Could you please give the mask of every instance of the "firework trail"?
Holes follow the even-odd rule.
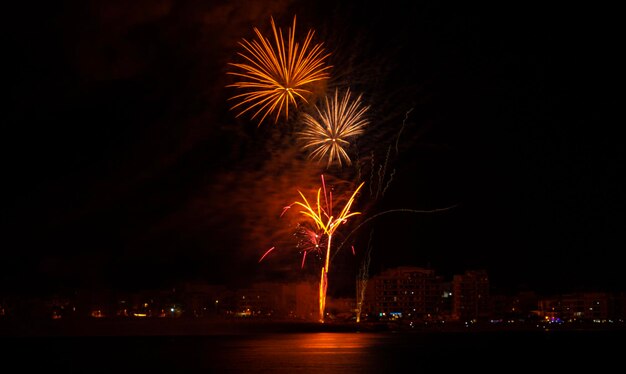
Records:
[[[273,246],[264,253],[259,260],[260,263],[270,252],[271,252],[276,248]]]
[[[350,145],[349,139],[362,134],[368,121],[365,115],[370,106],[362,106],[361,95],[351,101],[351,94],[348,88],[340,100],[337,88],[332,99],[325,97],[325,107],[321,110],[316,106],[316,117],[307,113],[303,113],[304,130],[297,134],[304,143],[303,150],[310,150],[309,158],[320,160],[327,158],[327,169],[336,161],[340,168],[343,160],[347,165],[351,165],[351,161],[345,149]]]
[[[371,258],[372,244],[373,230],[370,234],[370,238],[367,249],[365,253],[363,261],[360,268],[357,276],[356,293],[356,322],[359,323],[360,322],[363,303],[365,296],[365,292],[368,280],[369,280],[369,269]]]
[[[405,114],[405,117],[402,123],[400,130],[396,139],[395,150],[396,148],[396,154],[400,153],[398,148],[400,136],[406,124],[406,122],[410,113],[412,112],[414,108],[410,108]]]
[[[387,169],[390,161],[391,151],[391,145],[389,145],[383,162],[376,166],[375,159],[375,155],[373,149],[371,152],[370,163],[371,161],[370,170],[370,196],[373,200],[377,200],[379,197],[383,196],[390,186],[393,180],[395,173],[395,168],[387,175]],[[397,135],[395,144],[396,156],[398,156],[399,152],[398,147],[400,136],[406,125],[406,122],[410,113],[415,109],[411,108],[405,113],[405,117],[402,123],[402,125]],[[361,171],[360,168],[358,171],[360,176]],[[375,172],[376,168],[379,171]]]
[[[422,214],[427,213],[437,213],[447,211],[455,208],[459,205],[455,204],[450,206],[442,208],[438,208],[430,210],[422,210],[402,208],[398,209],[393,209],[381,212],[369,217],[363,221],[348,234],[337,248],[333,257],[341,249],[348,239],[353,234],[359,229],[367,223],[374,219],[386,214],[395,213],[402,213],[400,212]]]
[[[387,154],[385,160],[384,165],[379,167],[378,180],[378,185],[376,198],[378,197],[378,193],[380,193],[384,196],[385,193],[391,184],[392,181],[395,174],[395,169],[393,169],[389,176],[385,185],[381,192],[380,189],[383,184],[389,159],[391,149],[390,145],[387,150]],[[401,134],[406,124],[409,114],[412,112],[414,108],[410,108],[405,114],[405,117],[403,121],[400,129],[396,138],[396,142],[395,146],[396,152],[396,157],[399,153],[398,146]],[[372,159],[373,161],[373,154]]]
[[[330,54],[325,52],[322,43],[312,45],[312,41],[315,31],[309,30],[301,46],[295,39],[296,19],[294,15],[292,27],[288,29],[286,40],[281,29],[277,29],[273,18],[270,19],[273,32],[274,43],[262,35],[258,28],[253,28],[258,40],[249,41],[244,38],[239,44],[245,51],[237,54],[247,62],[228,64],[239,69],[239,71],[226,73],[242,79],[237,82],[226,86],[241,89],[245,91],[228,99],[238,101],[230,110],[238,110],[237,118],[249,111],[253,112],[252,120],[260,116],[258,127],[268,115],[275,113],[274,123],[277,122],[282,112],[287,119],[289,112],[289,106],[297,107],[299,99],[307,103],[307,96],[312,94],[310,87],[313,83],[328,79],[330,66],[325,65],[325,61]]]

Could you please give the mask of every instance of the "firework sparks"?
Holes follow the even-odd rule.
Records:
[[[298,230],[297,228],[295,235],[299,238],[297,246],[301,251],[303,256],[302,259],[301,267],[304,268],[305,261],[308,254],[311,253],[315,254],[321,257],[323,253],[325,245],[324,241],[322,239],[324,234],[317,231],[309,228],[303,225],[299,225]]]
[[[226,87],[234,87],[246,91],[228,99],[238,101],[230,110],[239,110],[238,117],[249,111],[253,111],[252,120],[260,115],[259,126],[268,115],[275,113],[275,124],[282,113],[288,118],[290,105],[297,107],[299,99],[307,102],[307,96],[313,92],[308,88],[312,83],[328,79],[330,66],[325,65],[325,61],[330,54],[325,52],[322,43],[312,45],[314,30],[309,30],[302,45],[295,41],[296,16],[294,16],[292,27],[288,29],[286,40],[281,29],[277,29],[272,17],[271,22],[274,39],[274,44],[255,27],[254,31],[258,39],[251,42],[244,39],[239,44],[245,51],[237,54],[247,62],[243,63],[229,63],[229,65],[239,68],[240,72],[227,72],[241,79],[241,80]]]
[[[362,134],[368,121],[364,116],[370,106],[363,106],[361,102],[361,95],[352,101],[349,88],[340,100],[338,90],[335,90],[334,98],[325,97],[325,106],[321,111],[316,105],[317,118],[305,112],[303,116],[304,130],[299,133],[300,139],[305,143],[303,149],[310,150],[309,158],[320,160],[327,158],[327,168],[335,162],[341,167],[344,160],[347,165],[351,165],[351,161],[346,150],[350,143],[348,139]]]

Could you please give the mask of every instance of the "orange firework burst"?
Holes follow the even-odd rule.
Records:
[[[352,102],[349,88],[340,100],[338,90],[335,90],[334,99],[325,98],[325,107],[321,111],[316,105],[317,119],[305,112],[303,121],[305,128],[299,134],[301,140],[305,142],[303,149],[311,149],[309,157],[317,160],[328,159],[327,169],[335,160],[341,168],[343,159],[348,166],[352,163],[345,149],[350,145],[349,138],[359,135],[364,132],[363,128],[368,124],[365,114],[369,107],[361,105],[361,94]]]
[[[327,241],[325,251],[325,264],[321,272],[319,295],[319,314],[320,322],[324,322],[326,295],[328,280],[328,273],[330,262],[330,250],[333,235],[338,228],[340,224],[344,223],[351,217],[360,214],[360,212],[349,212],[356,196],[364,184],[363,181],[353,193],[337,216],[333,216],[332,197],[332,193],[326,193],[326,188],[323,175],[322,176],[322,187],[318,189],[315,204],[312,206],[302,192],[298,191],[303,201],[296,201],[289,206],[297,205],[304,209],[300,213],[311,219],[318,230],[326,235]],[[324,206],[321,201],[322,190],[325,203]]]
[[[240,101],[230,108],[239,110],[238,117],[249,111],[253,111],[252,120],[261,115],[259,126],[270,113],[275,113],[275,124],[283,111],[287,119],[290,104],[297,107],[299,98],[307,103],[307,97],[312,92],[307,88],[311,83],[329,78],[328,70],[331,66],[325,66],[325,59],[331,54],[326,54],[321,43],[312,46],[314,31],[309,30],[302,45],[295,41],[296,16],[294,16],[292,27],[288,29],[286,42],[280,27],[278,31],[272,17],[271,24],[273,31],[274,45],[255,26],[254,30],[258,39],[251,42],[244,39],[239,43],[246,52],[237,54],[248,62],[242,63],[230,63],[229,65],[239,68],[241,72],[227,72],[238,77],[242,80],[227,86],[241,89],[245,91],[228,99]]]

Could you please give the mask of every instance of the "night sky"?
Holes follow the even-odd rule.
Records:
[[[400,265],[428,266],[445,276],[474,269],[486,269],[495,288],[506,292],[527,289],[548,293],[582,290],[626,290],[622,260],[626,224],[623,139],[617,135],[622,124],[613,114],[619,97],[617,13],[609,9],[520,5],[497,8],[454,8],[418,2],[406,7],[383,2],[367,6],[329,1],[64,1],[7,6],[3,11],[3,38],[2,184],[0,290],[3,294],[40,294],[76,288],[127,290],[166,287],[186,279],[241,286],[257,280],[293,280],[319,273],[322,263],[311,255],[301,270],[301,255],[292,243],[296,214],[279,217],[283,207],[297,199],[298,188],[308,195],[319,187],[322,173],[338,195],[366,182],[352,209],[363,213],[340,229],[334,242],[344,244],[332,259],[329,292],[349,292],[366,250],[371,250],[370,275]],[[331,77],[327,90],[346,89],[362,94],[370,124],[349,150],[354,165],[328,169],[305,156],[294,135],[299,126],[297,109],[288,120],[260,124],[229,109],[234,91],[228,63],[238,61],[239,41],[254,38],[254,26],[269,36],[271,16],[286,30],[296,14],[298,39],[314,28],[314,40],[330,52]],[[259,258],[273,245],[277,248],[259,264]]]

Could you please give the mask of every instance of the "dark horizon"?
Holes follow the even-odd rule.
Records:
[[[297,189],[314,192],[323,173],[339,195],[366,181],[353,209],[364,212],[339,230],[335,243],[341,246],[329,270],[335,282],[352,283],[368,249],[372,250],[371,272],[402,265],[430,267],[445,275],[476,269],[486,269],[493,284],[506,290],[525,288],[544,294],[586,289],[626,291],[620,251],[625,247],[624,149],[615,124],[618,22],[609,10],[568,6],[478,8],[467,5],[453,9],[419,3],[403,7],[282,1],[240,3],[162,2],[64,2],[34,6],[18,4],[7,6],[5,43],[7,90],[2,152],[3,185],[0,294],[27,294],[74,288],[156,288],[189,279],[223,283],[294,278],[319,271],[320,262],[312,255],[301,270],[302,255],[293,245],[294,218],[280,217],[281,209],[298,198]],[[296,113],[287,121],[260,124],[230,110],[229,63],[236,60],[241,38],[252,39],[254,26],[267,33],[271,16],[286,29],[297,14],[296,36],[302,38],[308,29],[316,30],[314,39],[331,53],[332,77],[326,89],[351,87],[369,106],[370,124],[350,149],[353,166],[327,169],[305,157],[292,134],[298,125]],[[277,248],[263,262],[258,260],[272,245]]]

